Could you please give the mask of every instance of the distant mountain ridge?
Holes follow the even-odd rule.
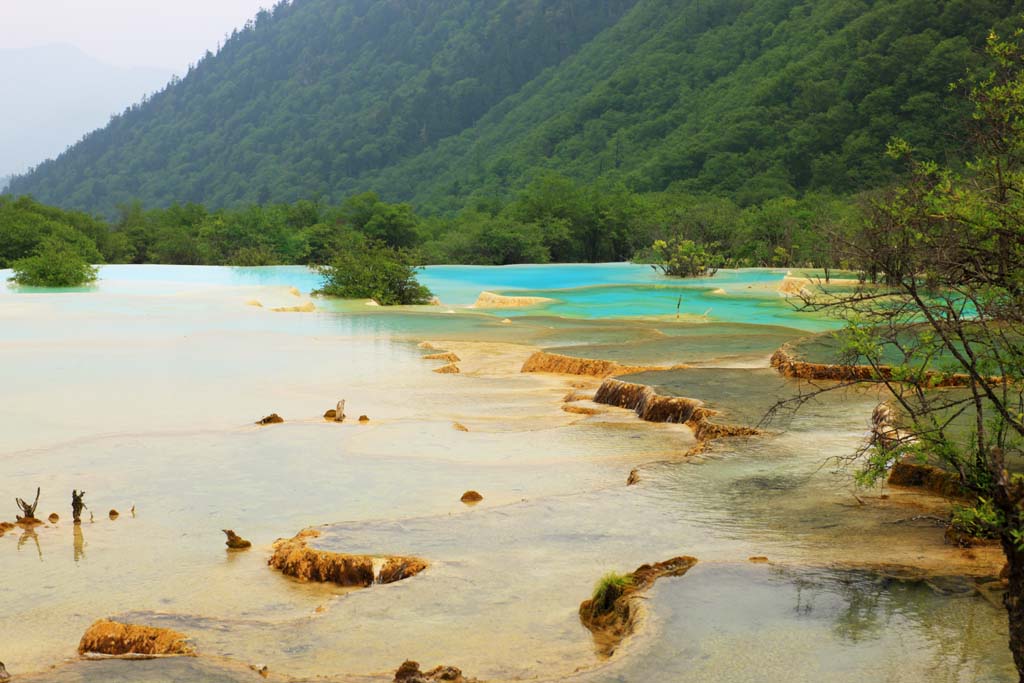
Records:
[[[12,181],[12,193],[31,193],[44,202],[110,213],[120,203],[139,200],[150,206],[192,201],[218,206],[309,198],[336,201],[366,188],[437,210],[456,209],[472,197],[506,197],[541,172],[555,171],[589,182],[621,182],[641,191],[672,189],[728,195],[743,204],[811,191],[849,193],[886,183],[894,173],[881,156],[887,138],[901,134],[929,156],[957,156],[955,137],[965,113],[960,98],[946,87],[979,61],[979,48],[990,28],[1011,26],[1024,9],[1022,0],[294,0],[262,13],[182,79],[85,138],[65,154]]]
[[[142,99],[144,95],[162,88],[171,77],[170,70],[151,68],[125,68],[106,64],[69,45],[60,45],[0,50],[0,81],[3,85],[5,106],[0,109],[0,177],[23,172],[49,158],[55,157],[92,130],[107,123],[111,115]]]

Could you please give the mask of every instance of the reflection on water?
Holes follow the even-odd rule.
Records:
[[[957,550],[943,547],[939,529],[890,523],[908,515],[895,501],[874,496],[854,507],[848,475],[820,467],[828,457],[852,451],[865,435],[877,395],[853,392],[826,396],[761,438],[721,440],[700,457],[686,458],[695,441],[685,426],[642,423],[626,410],[579,416],[560,409],[570,388],[586,392],[592,380],[518,373],[522,361],[537,347],[640,364],[695,364],[703,367],[634,376],[662,393],[702,399],[729,423],[756,424],[773,401],[800,388],[764,367],[773,348],[824,323],[792,317],[774,291],[780,272],[724,272],[714,281],[669,285],[645,268],[610,265],[500,269],[436,268],[424,276],[449,304],[470,304],[481,290],[548,290],[558,303],[538,309],[481,314],[469,309],[373,311],[360,303],[321,302],[318,314],[275,314],[266,308],[295,303],[285,286],[313,287],[305,269],[107,268],[97,291],[87,294],[0,294],[0,354],[6,390],[0,395],[0,494],[42,486],[44,507],[84,487],[95,510],[140,510],[112,522],[103,514],[78,526],[50,525],[0,538],[0,572],[20,581],[0,583],[1,655],[12,673],[41,671],[74,655],[79,636],[94,619],[110,615],[183,630],[196,641],[204,660],[76,664],[28,681],[252,681],[251,663],[300,679],[383,680],[405,659],[453,664],[482,679],[555,679],[599,664],[576,610],[600,575],[683,554],[698,556],[702,564],[682,579],[664,581],[650,595],[651,627],[608,664],[581,675],[587,680],[832,680],[1008,680],[1001,613],[979,599],[939,596],[926,587],[880,582],[871,576],[807,568],[872,561],[947,567],[949,573],[970,573],[972,564]],[[430,569],[411,580],[354,592],[290,581],[265,566],[273,540],[325,523],[319,546],[341,552],[418,555],[431,561]],[[464,374],[439,376],[415,343],[427,339],[458,349]],[[658,311],[681,291],[696,310],[714,298],[714,322],[676,321]],[[329,424],[320,416],[342,398],[370,423]],[[255,543],[250,552],[226,553],[222,528],[233,528]],[[483,492],[484,502],[469,510],[458,500],[468,488]],[[751,555],[765,555],[791,569],[742,564]],[[286,424],[262,428],[252,422],[274,411]],[[626,475],[636,467],[641,485],[626,488]],[[960,625],[971,632],[960,643],[952,639]]]
[[[1003,682],[1016,680],[1015,670],[1005,651],[1006,629],[1002,613],[980,598],[942,596],[921,583],[892,583],[870,573],[755,565],[701,565],[680,579],[665,580],[656,585],[650,600],[658,605],[654,635],[639,642],[632,656],[592,679],[596,681],[681,680],[714,681],[849,681],[880,680],[898,682],[933,681],[947,683],[972,681]]]

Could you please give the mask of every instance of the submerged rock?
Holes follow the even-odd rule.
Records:
[[[513,308],[530,306],[553,302],[553,299],[542,297],[518,296],[509,296],[501,295],[487,291],[483,291],[479,296],[473,306],[475,308]]]
[[[273,413],[269,415],[256,422],[256,424],[261,425],[267,425],[284,423],[284,419],[280,417],[277,413]]]
[[[127,624],[101,619],[93,624],[82,637],[78,649],[79,654],[86,655],[129,656],[133,655],[164,656],[174,655],[185,656],[195,656],[195,649],[188,644],[185,634],[167,629]]]
[[[222,530],[227,536],[226,546],[230,549],[237,550],[247,549],[251,547],[251,542],[237,535],[234,530]]]
[[[458,422],[454,422],[453,427],[456,431],[465,432],[471,431],[464,425]]]
[[[16,525],[8,522],[0,522],[0,536],[3,536],[5,533],[14,529]]]
[[[483,496],[475,490],[466,491],[461,497],[460,502],[468,504],[474,504],[479,502],[483,500]]]
[[[593,597],[582,602],[579,608],[580,620],[592,633],[599,653],[603,656],[611,656],[625,638],[633,632],[637,614],[640,607],[639,597],[652,586],[659,578],[667,576],[682,576],[699,561],[695,557],[681,556],[663,562],[642,565],[630,574],[625,576],[621,583],[602,584]]]
[[[449,666],[439,666],[427,672],[421,672],[419,662],[407,660],[397,670],[393,679],[394,683],[432,683],[438,681],[445,681],[453,683],[479,683],[477,679],[464,677],[460,669]]]
[[[309,313],[317,311],[315,304],[312,302],[307,302],[297,306],[272,308],[270,311],[280,313]]]
[[[307,546],[307,541],[320,535],[318,530],[306,529],[291,539],[282,539],[275,542],[273,554],[268,561],[268,565],[291,577],[304,581],[331,583],[348,587],[367,587],[375,583],[389,583],[411,577],[423,571],[428,565],[427,561],[413,557],[380,557],[365,555],[352,555],[312,549]],[[374,573],[375,562],[383,561],[382,568],[378,575]]]

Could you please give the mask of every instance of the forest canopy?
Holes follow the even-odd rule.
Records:
[[[211,210],[312,200],[331,206],[371,189],[391,203],[409,202],[422,214],[449,216],[482,203],[506,204],[548,172],[587,188],[627,188],[630,192],[720,196],[743,209],[778,199],[812,194],[847,196],[893,182],[899,168],[882,154],[888,137],[898,134],[928,158],[955,160],[963,155],[955,140],[968,110],[946,86],[984,58],[982,47],[988,31],[1014,23],[1024,9],[1021,0],[461,0],[372,1],[368,0],[292,0],[266,10],[161,91],[123,112],[62,155],[11,181],[11,193],[114,218],[119,205],[138,201],[148,208],[201,203]],[[627,254],[627,246],[609,225],[609,242],[580,257],[551,235],[543,237],[554,260]],[[536,254],[537,230],[517,216],[512,241],[493,255]]]

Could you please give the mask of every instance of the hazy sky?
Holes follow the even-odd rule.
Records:
[[[103,61],[120,66],[154,66],[166,68],[183,75],[188,63],[197,61],[207,49],[213,50],[226,33],[241,26],[263,6],[272,6],[272,0],[0,0],[0,47],[20,48],[62,43],[70,44]]]

